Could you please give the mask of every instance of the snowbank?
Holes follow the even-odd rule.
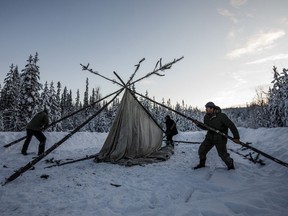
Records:
[[[127,167],[105,163],[95,164],[92,159],[57,167],[45,168],[57,160],[63,162],[84,157],[99,152],[107,135],[106,133],[96,133],[82,132],[76,134],[41,161],[35,165],[35,169],[28,171],[12,182],[0,187],[0,211],[2,216],[25,215],[54,215],[68,216],[89,215],[106,216],[131,215],[148,216],[152,215],[203,216],[259,215],[264,216],[287,216],[288,204],[288,190],[287,186],[288,172],[287,168],[261,156],[266,165],[255,164],[234,153],[230,155],[235,161],[236,170],[228,171],[214,149],[208,154],[207,167],[199,170],[193,170],[192,166],[198,163],[197,152],[199,145],[195,144],[180,144],[175,147],[175,153],[169,161],[141,166]],[[288,149],[287,140],[288,128],[268,128],[253,129],[239,128],[241,140],[251,142],[254,147],[286,162],[288,157]],[[7,148],[2,148],[0,155],[0,182],[4,182],[6,177],[10,176],[14,171],[27,163],[36,155],[38,146],[37,140],[33,139],[28,149],[29,155],[23,157],[20,153],[23,142]],[[204,131],[179,133],[174,140],[197,141],[202,141],[205,135]],[[6,144],[25,135],[24,133],[5,133],[0,133],[1,146]],[[68,133],[47,133],[47,147],[53,145]],[[228,147],[237,150],[241,147],[229,141]]]

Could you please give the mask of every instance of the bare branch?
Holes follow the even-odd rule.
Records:
[[[129,84],[130,85],[132,85],[141,80],[153,75],[164,76],[164,75],[157,73],[160,71],[164,71],[171,68],[172,66],[172,65],[181,60],[185,57],[183,55],[181,58],[175,59],[173,61],[166,64],[162,66],[162,58],[157,62],[156,67],[158,64],[159,61],[159,67],[158,69],[154,68],[154,70],[141,78],[140,78],[137,80]]]
[[[140,67],[140,64],[146,59],[144,58],[142,59],[141,59],[137,65],[135,65],[136,68],[134,72],[131,76],[129,80],[126,85],[130,85],[129,84],[133,79],[136,73]]]
[[[108,78],[100,74],[99,72],[95,71],[93,71],[90,67],[89,69],[89,64],[88,62],[87,66],[85,66],[81,64],[80,65],[82,66],[82,70],[86,70],[105,79],[117,84],[121,86],[122,87],[123,87],[122,84],[121,84],[115,80]]]

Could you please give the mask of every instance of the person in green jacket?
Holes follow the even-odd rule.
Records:
[[[193,168],[196,169],[205,167],[206,156],[209,151],[215,146],[220,157],[224,162],[229,170],[231,169],[235,169],[234,164],[232,159],[227,151],[227,147],[226,146],[227,142],[227,138],[215,132],[208,130],[208,131],[204,140],[200,146],[198,152],[199,157],[200,161],[198,165]],[[220,107],[216,106],[213,102],[209,102],[205,105],[206,109],[206,114],[204,117],[204,124],[222,132],[228,135],[228,130],[229,128],[233,135],[233,140],[236,144],[240,142],[240,138],[238,130],[233,122],[228,118],[226,114],[222,113]],[[206,128],[200,125],[198,121],[193,121],[197,126],[202,129],[207,130]]]
[[[27,150],[30,142],[33,136],[34,136],[39,140],[38,155],[41,155],[45,150],[46,137],[42,132],[49,123],[48,113],[47,109],[44,109],[44,111],[42,111],[36,114],[28,124],[26,128],[27,136],[22,148],[21,152],[23,155],[27,155]]]

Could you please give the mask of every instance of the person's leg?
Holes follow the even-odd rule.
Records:
[[[206,139],[205,139],[200,146],[198,150],[199,159],[200,161],[198,165],[193,168],[196,169],[200,168],[205,167],[206,157],[207,153],[211,150],[214,145]]]
[[[173,136],[175,135],[171,135],[171,141],[170,139],[171,144],[173,147],[174,149],[174,145]]]
[[[28,129],[26,131],[26,138],[22,148],[21,152],[23,155],[27,155],[27,151],[28,147],[33,135],[33,131],[32,131]]]
[[[233,160],[230,156],[230,155],[227,151],[226,143],[219,143],[215,145],[219,156],[224,162],[226,165],[228,169],[228,170],[233,169],[235,169],[234,165]]]
[[[46,137],[41,131],[35,131],[34,134],[34,136],[38,139],[40,143],[39,144],[38,151],[38,155],[42,155],[40,154],[44,153],[45,149]]]
[[[173,135],[167,134],[167,140],[166,144],[168,145],[172,145],[173,147],[173,143],[172,136]]]

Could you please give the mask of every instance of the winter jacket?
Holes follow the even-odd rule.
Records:
[[[178,129],[177,131],[176,122],[175,124],[174,120],[170,119],[168,119],[165,121],[166,125],[166,134],[173,135],[179,134],[178,133]]]
[[[49,120],[48,117],[47,112],[43,111],[41,112],[40,112],[34,116],[30,122],[28,123],[27,128],[28,129],[33,130],[40,131],[49,124]]]
[[[228,118],[226,114],[222,113],[220,108],[216,106],[215,111],[212,115],[207,113],[204,117],[204,124],[215,129],[220,131],[228,135],[228,128],[232,132],[234,140],[235,139],[240,139],[239,133],[238,130],[233,122]],[[215,132],[208,130],[206,138],[214,142],[215,143],[223,143],[227,142],[227,138]],[[201,129],[207,130],[206,128],[200,126]]]

